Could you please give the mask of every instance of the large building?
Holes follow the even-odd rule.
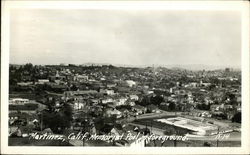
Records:
[[[209,124],[194,120],[181,117],[176,117],[172,118],[162,119],[157,119],[157,121],[171,125],[178,127],[187,129],[193,131],[194,134],[201,135],[208,135],[213,131],[215,131],[219,128],[215,125]]]

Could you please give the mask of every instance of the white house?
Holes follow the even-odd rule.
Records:
[[[108,89],[102,89],[101,88],[100,93],[103,93],[109,95],[114,95],[114,93],[115,95],[114,90]]]
[[[126,80],[126,84],[130,87],[134,86],[135,84],[136,86],[136,82],[132,80]]]
[[[140,98],[136,95],[131,94],[133,95],[129,95],[130,99],[133,100],[138,101],[139,99]]]
[[[117,118],[120,118],[122,116],[122,112],[118,111],[120,110],[114,109],[106,109],[105,114],[110,117],[110,116],[115,115],[116,115]]]
[[[83,82],[88,80],[88,76],[84,75],[77,75],[74,77],[76,81]]]
[[[22,105],[28,103],[29,103],[29,99],[17,98],[13,98],[9,100],[9,104],[15,104]]]
[[[123,97],[121,98],[120,98],[115,101],[116,105],[116,106],[125,105],[125,104],[127,100],[128,99]]]
[[[102,99],[101,101],[104,105],[105,104],[115,101],[111,98],[104,98],[106,99]]]
[[[49,79],[38,79],[38,82],[35,84],[42,84],[49,83]]]
[[[73,107],[75,111],[76,110],[79,110],[84,108],[85,104],[83,103],[75,102]]]

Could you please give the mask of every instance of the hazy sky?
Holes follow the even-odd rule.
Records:
[[[30,62],[34,64],[53,64],[66,63],[81,64],[90,62],[97,63],[143,65],[162,64],[166,65],[173,64],[183,65],[190,64],[197,64],[227,66],[240,66],[241,58],[241,23],[240,14],[236,12],[231,12],[219,11],[215,12],[201,11],[173,11],[125,10],[43,10],[22,9],[24,10],[12,10],[10,21],[10,63],[21,64]]]

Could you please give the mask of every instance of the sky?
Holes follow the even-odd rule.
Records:
[[[83,10],[27,9],[16,9],[11,11],[10,22],[10,63],[15,64],[23,64],[27,63],[40,64],[56,64],[65,63],[67,64],[102,63],[132,65],[190,65],[190,64],[222,66],[240,66],[241,60],[241,21],[239,12],[221,11],[180,11],[158,10]]]

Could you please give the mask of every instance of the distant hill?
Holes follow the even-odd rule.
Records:
[[[164,66],[168,68],[177,69],[177,68],[180,69],[195,70],[195,71],[200,70],[215,70],[222,69],[224,70],[226,68],[231,68],[235,70],[240,70],[240,65],[239,67],[237,66],[220,66],[210,65],[194,64],[190,64],[186,65],[170,65]]]

